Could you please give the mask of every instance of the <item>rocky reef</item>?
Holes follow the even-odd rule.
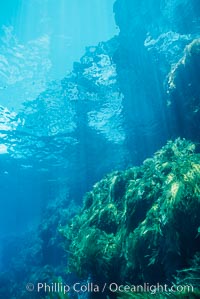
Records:
[[[81,277],[87,278],[90,274],[94,281],[124,283],[126,282],[140,284],[147,281],[152,284],[159,282],[171,284],[176,276],[183,271],[182,281],[198,286],[198,281],[189,275],[187,269],[197,270],[199,276],[200,246],[200,237],[199,233],[200,221],[199,211],[200,207],[200,154],[195,153],[195,145],[185,140],[178,139],[174,142],[170,141],[150,159],[145,160],[142,166],[134,167],[122,172],[115,172],[108,175],[94,186],[93,190],[85,195],[84,206],[80,214],[74,217],[70,225],[61,229],[69,243],[68,249],[70,253],[69,264],[69,269],[76,272]]]
[[[24,105],[24,109],[19,116],[24,120],[23,124],[19,124],[17,130],[28,132],[28,137],[23,139],[14,132],[12,142],[17,144],[13,157],[22,149],[31,147],[32,155],[40,167],[54,153],[51,165],[61,165],[62,176],[70,188],[69,196],[49,205],[35,234],[29,233],[21,239],[13,239],[10,243],[4,244],[3,254],[5,271],[0,276],[0,297],[26,299],[28,292],[20,287],[30,281],[43,281],[48,283],[65,280],[67,283],[72,280],[72,275],[99,283],[140,284],[145,283],[190,284],[195,287],[195,292],[190,294],[170,294],[170,298],[199,298],[200,256],[200,158],[199,150],[200,130],[200,95],[199,72],[200,67],[199,10],[199,0],[116,0],[114,7],[116,22],[120,30],[119,35],[108,41],[93,47],[88,47],[84,56],[74,64],[73,71],[60,81],[50,83],[48,88],[34,100]],[[102,294],[94,294],[96,298],[151,298],[152,294],[108,293]],[[106,173],[118,169],[124,169],[130,165],[140,165],[144,161],[142,165],[122,171],[114,171],[95,184],[92,190],[85,195],[82,211],[78,213],[77,204],[80,204],[83,194]],[[29,298],[65,298],[64,294],[56,294],[49,297],[38,293],[28,293]],[[154,294],[152,298],[168,298],[169,294]],[[57,168],[50,168],[57,180]],[[38,146],[42,151],[38,153],[35,144],[39,141]],[[67,263],[70,274],[66,274]],[[76,200],[75,205],[71,204],[72,199]]]

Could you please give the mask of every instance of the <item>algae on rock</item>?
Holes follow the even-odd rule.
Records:
[[[90,275],[97,281],[113,281],[123,283],[127,281],[134,284],[146,281],[152,283],[172,282],[178,271],[192,267],[192,260],[200,253],[200,238],[199,234],[200,220],[200,154],[195,153],[195,145],[189,141],[178,139],[174,141],[170,141],[150,159],[145,160],[142,166],[129,169],[125,171],[117,172],[108,175],[94,186],[93,190],[86,195],[82,211],[72,219],[71,226],[66,226],[62,230],[68,241],[68,249],[70,253],[69,262],[69,269],[76,272],[81,278]]]

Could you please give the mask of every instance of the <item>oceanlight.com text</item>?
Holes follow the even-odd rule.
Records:
[[[160,283],[154,284],[145,283],[142,285],[119,285],[115,283],[110,283],[109,286],[109,290],[112,292],[121,292],[142,293],[148,293],[152,294],[161,293],[186,293],[193,293],[194,291],[194,287],[191,285],[174,285],[170,287],[166,284],[158,284]]]

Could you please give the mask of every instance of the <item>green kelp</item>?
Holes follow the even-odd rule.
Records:
[[[85,196],[83,210],[74,217],[70,225],[61,229],[68,240],[66,249],[70,252],[69,263],[69,271],[75,271],[80,277],[87,277],[89,274],[98,281],[113,281],[123,283],[128,282],[136,284],[144,282],[153,283],[171,282],[178,271],[192,267],[200,252],[200,236],[199,232],[200,222],[200,154],[195,153],[195,145],[189,141],[178,139],[174,142],[170,141],[150,159],[145,160],[142,166],[129,169],[125,171],[117,172],[108,175],[94,186],[93,190]],[[195,266],[199,269],[199,263]]]

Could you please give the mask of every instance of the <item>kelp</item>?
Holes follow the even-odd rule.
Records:
[[[192,267],[192,261],[200,252],[200,237],[199,233],[200,221],[200,154],[195,152],[195,144],[183,139],[179,139],[169,142],[151,158],[146,160],[140,167],[134,167],[124,171],[111,173],[94,185],[94,189],[85,196],[84,205],[81,212],[72,219],[71,224],[60,229],[66,238],[66,249],[70,252],[68,265],[69,271],[74,271],[81,277],[93,277],[98,281],[108,281],[138,283],[146,281],[150,283],[170,281],[174,281],[174,276],[180,271]]]

